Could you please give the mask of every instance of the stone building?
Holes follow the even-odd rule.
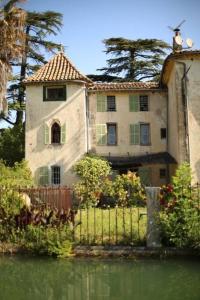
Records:
[[[193,170],[195,182],[200,180],[200,93],[200,51],[183,51],[179,53],[169,55],[166,59],[163,68],[160,83],[144,82],[95,83],[78,71],[65,55],[61,52],[54,56],[51,60],[32,76],[25,80],[27,97],[26,112],[26,157],[37,183],[41,185],[59,184],[71,186],[76,179],[72,169],[73,164],[86,153],[92,152],[107,158],[111,163],[114,173],[125,173],[129,170],[137,172],[145,185],[161,185],[169,182],[177,166],[185,161],[189,161]]]

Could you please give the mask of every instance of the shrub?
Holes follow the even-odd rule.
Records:
[[[115,198],[116,200],[116,204],[120,206],[145,205],[144,204],[144,200],[145,198],[144,191],[141,185],[140,178],[134,173],[129,171],[127,174],[117,175],[114,181],[113,180],[112,189],[111,187],[109,192],[108,190],[109,195]]]
[[[91,205],[91,204],[95,205],[97,204],[104,189],[105,180],[110,173],[111,172],[111,168],[108,162],[102,158],[97,156],[92,156],[87,155],[76,163],[74,167],[75,172],[81,180],[74,185],[75,196],[76,195],[80,202]]]
[[[54,256],[62,258],[67,257],[71,254],[72,246],[72,234],[70,230],[69,231],[69,226],[64,225],[59,227],[53,227],[37,226],[29,225],[25,231],[23,244],[24,248],[34,253],[47,255]]]
[[[28,163],[25,161],[19,162],[21,163],[16,162],[13,167],[9,167],[5,165],[5,164],[1,159],[0,162],[0,186],[2,187],[6,187],[4,186],[11,188],[25,187],[32,186],[33,184],[33,180],[31,172],[29,168],[28,167]]]
[[[200,222],[199,190],[191,188],[191,170],[189,164],[185,163],[177,169],[176,174],[173,178],[172,185],[164,186],[161,191],[161,195],[160,202],[162,209],[160,216],[162,232],[162,236],[164,244],[174,245],[178,247],[189,247],[200,248],[200,234],[199,230]]]

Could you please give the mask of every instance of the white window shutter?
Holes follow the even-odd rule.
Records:
[[[65,144],[66,142],[66,124],[63,124],[61,127],[61,144]]]

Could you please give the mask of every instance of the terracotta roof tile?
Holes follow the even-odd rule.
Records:
[[[30,83],[51,82],[74,80],[78,80],[83,81],[90,83],[92,83],[92,81],[86,76],[80,73],[65,55],[61,52],[60,52],[51,59],[48,63],[43,66],[33,75],[29,77],[24,80],[24,83],[28,84]]]
[[[92,91],[122,91],[126,90],[143,89],[157,89],[159,88],[159,84],[155,82],[117,82],[115,83],[94,83],[94,84],[89,86],[89,90]]]

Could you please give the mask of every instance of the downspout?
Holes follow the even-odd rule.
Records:
[[[86,105],[86,153],[90,152],[89,151],[89,99],[88,94],[87,87],[85,87],[85,99],[86,103],[85,101]]]
[[[167,136],[166,145],[167,151],[169,154],[169,96],[167,91],[167,123],[166,121],[167,125],[166,123],[167,132]],[[171,182],[170,181],[170,174],[169,163],[166,164],[167,174],[167,183]]]
[[[186,152],[187,160],[190,164],[190,144],[189,135],[188,118],[188,99],[187,82],[187,74],[191,67],[191,64],[186,70],[186,65],[184,62],[176,61],[177,63],[182,65],[184,69],[184,73],[181,79],[182,95],[182,100],[184,111],[184,125],[186,132],[185,141],[186,139]]]

